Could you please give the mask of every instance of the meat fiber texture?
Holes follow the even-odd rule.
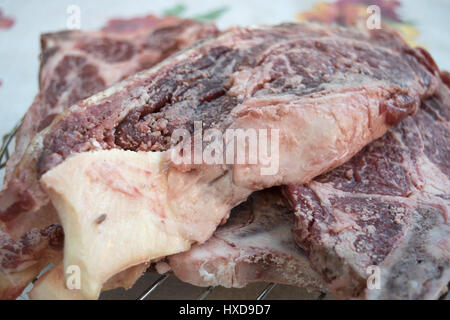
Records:
[[[409,117],[378,140],[369,145],[345,164],[305,185],[290,185],[285,188],[285,192],[295,210],[296,220],[294,231],[296,241],[307,253],[314,269],[319,272],[337,297],[346,298],[391,299],[435,299],[445,292],[450,279],[450,226],[449,219],[450,197],[450,126],[450,90],[442,83],[438,94],[424,101],[420,110],[415,116]],[[379,268],[379,287],[367,286],[367,280],[374,271],[373,265]]]
[[[16,167],[34,135],[41,131],[50,124],[55,117],[73,104],[102,90],[138,71],[152,66],[177,51],[186,47],[203,38],[216,35],[218,31],[213,24],[201,23],[190,20],[173,17],[160,18],[151,15],[143,17],[123,20],[113,20],[100,31],[65,31],[41,35],[41,65],[39,75],[40,92],[25,115],[16,136],[16,148],[7,164],[5,179],[5,185],[15,190],[13,194],[24,200],[27,196],[16,179],[21,175],[22,169]],[[4,211],[1,218],[4,229],[1,233],[0,250],[1,279],[0,284],[0,298],[15,298],[32,279],[50,262],[56,263],[60,260],[63,240],[63,234],[57,214],[52,205],[48,204],[29,215],[20,215],[12,218]],[[61,240],[59,246],[48,245],[48,236]],[[3,197],[3,201],[12,201],[9,193]],[[29,210],[25,207],[13,209],[20,212]],[[33,242],[28,241],[32,237]]]
[[[211,220],[195,219],[184,226],[186,236],[192,241],[202,242],[208,239],[219,222],[223,220],[233,206],[244,200],[253,190],[284,183],[302,183],[344,162],[370,141],[382,135],[388,128],[416,110],[421,98],[434,93],[437,83],[437,69],[426,51],[410,49],[396,34],[383,30],[366,33],[354,30],[313,25],[283,25],[274,27],[233,28],[215,39],[204,42],[164,62],[72,107],[33,139],[1,197],[3,217],[7,216],[10,221],[23,214],[36,212],[49,201],[38,181],[41,175],[75,153],[112,148],[147,151],[167,150],[174,146],[169,134],[176,128],[185,128],[192,132],[194,120],[202,120],[205,128],[274,128],[280,130],[280,171],[275,175],[262,177],[259,173],[260,166],[199,166],[178,168],[170,164],[169,181],[182,182],[177,190],[171,190],[173,205],[186,217],[201,217],[201,205],[184,206],[192,200],[192,190],[198,191],[214,182],[217,188],[208,188],[208,197],[224,204]],[[202,224],[209,232],[198,232],[199,220]],[[203,186],[196,185],[191,181],[201,181]]]
[[[206,286],[243,287],[252,282],[272,282],[293,285],[307,288],[313,291],[327,291],[326,286],[316,272],[310,267],[309,262],[305,254],[296,244],[291,232],[293,220],[293,216],[283,197],[278,189],[269,189],[252,194],[247,201],[232,210],[230,217],[225,225],[218,228],[212,237],[203,244],[193,246],[189,251],[167,257],[167,262],[174,274],[183,281],[199,286]]]

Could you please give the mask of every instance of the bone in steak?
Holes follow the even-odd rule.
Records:
[[[306,251],[313,266],[323,277],[337,297],[396,299],[436,299],[446,289],[450,279],[450,225],[449,221],[450,195],[450,129],[450,91],[442,84],[439,93],[425,101],[417,115],[407,118],[397,127],[392,129],[384,136],[371,144],[345,164],[305,185],[291,185],[286,187],[285,192],[295,210],[296,220],[294,231],[297,243]],[[367,268],[373,264],[381,269],[381,289],[367,289],[366,280],[368,276]]]
[[[210,239],[203,244],[193,246],[189,251],[167,257],[167,262],[176,276],[183,281],[199,286],[206,286],[243,287],[250,283],[262,281],[294,285],[314,290],[327,291],[326,287],[318,275],[311,268],[304,252],[296,245],[291,232],[293,216],[280,193],[279,189],[268,189],[252,194],[247,201],[232,210],[230,217],[225,225],[218,228]]]
[[[342,163],[373,139],[383,134],[389,127],[416,110],[420,98],[434,93],[437,82],[435,65],[425,51],[410,49],[398,36],[383,30],[365,33],[348,29],[308,25],[283,25],[275,27],[233,28],[216,39],[205,42],[159,65],[74,106],[33,140],[19,165],[15,176],[2,195],[2,216],[11,219],[26,209],[32,212],[48,202],[47,194],[41,190],[38,181],[39,177],[72,154],[93,150],[114,148],[145,151],[165,150],[173,146],[169,136],[175,128],[185,128],[191,131],[195,120],[202,120],[205,128],[274,128],[280,130],[280,169],[277,175],[263,177],[259,173],[260,165],[191,167],[178,169],[173,165],[169,171],[169,196],[174,212],[181,212],[185,222],[179,226],[185,240],[202,242],[208,239],[219,222],[225,218],[232,206],[244,200],[251,191],[277,184],[305,182],[317,175]],[[192,202],[193,193],[200,194],[199,189],[208,195],[188,208],[184,204]],[[203,214],[212,202],[219,208],[205,220]],[[62,174],[66,167],[54,175]]]
[[[9,181],[19,160],[23,155],[32,137],[51,123],[52,119],[77,101],[81,100],[142,69],[150,67],[176,51],[190,45],[199,39],[219,33],[214,25],[173,17],[160,18],[150,15],[140,18],[113,20],[101,31],[66,31],[41,35],[41,65],[39,75],[40,92],[26,114],[16,136],[16,148],[7,164],[5,179],[5,184]],[[53,237],[62,237],[62,228],[49,227],[60,222],[53,207],[50,203],[29,215],[20,215],[6,224],[0,243],[0,297],[15,298],[32,279],[50,262],[56,263],[61,257],[56,247],[45,248],[48,231],[54,233]],[[17,248],[22,247],[23,239],[33,238],[40,246],[26,246],[18,253]],[[9,188],[13,188],[18,185],[12,180]],[[22,191],[18,191],[20,197],[26,197]]]

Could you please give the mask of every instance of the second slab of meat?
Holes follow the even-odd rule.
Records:
[[[450,90],[443,83],[436,95],[424,101],[420,110],[415,116],[406,119],[380,139],[372,143],[345,164],[305,185],[290,185],[284,189],[294,209],[296,220],[294,231],[296,241],[307,253],[312,265],[322,276],[336,296],[344,298],[397,299],[436,299],[446,291],[450,278],[450,126]],[[371,273],[370,268],[378,268],[379,287],[367,287],[367,279]]]

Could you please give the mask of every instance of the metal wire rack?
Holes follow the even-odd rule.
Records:
[[[12,150],[13,143],[12,142],[15,138],[17,131],[21,124],[21,120],[20,122],[16,124],[12,130],[3,136],[2,141],[2,143],[0,151],[0,169],[3,169],[6,165],[6,163],[10,156],[10,153]]]
[[[137,297],[137,300],[143,300],[147,299],[150,294],[166,281],[169,277],[169,275],[162,275],[155,281]],[[275,283],[269,283],[259,292],[257,296],[252,298],[258,300],[264,300],[276,285]],[[210,286],[203,290],[196,298],[198,300],[205,300],[213,291],[215,287]]]

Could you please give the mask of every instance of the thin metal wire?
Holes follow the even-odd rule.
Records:
[[[3,136],[2,141],[2,145],[0,149],[0,169],[4,168],[6,164],[6,162],[9,158],[9,147],[17,132],[17,131],[21,124],[21,120],[20,122],[16,124],[12,130]]]
[[[205,300],[209,294],[213,291],[214,287],[212,286],[209,287],[202,293],[198,296],[197,300]]]
[[[320,292],[319,297],[318,295],[317,300],[322,300],[326,297],[326,293],[322,292]]]
[[[168,275],[164,275],[159,278],[149,287],[136,299],[138,300],[144,300],[160,285],[170,276]]]
[[[275,283],[269,283],[260,293],[256,299],[257,300],[264,300],[265,298],[272,290],[277,284]]]

